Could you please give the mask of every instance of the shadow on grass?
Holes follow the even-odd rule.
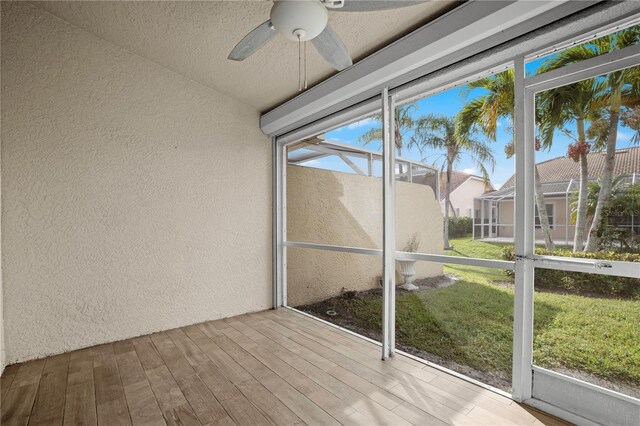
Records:
[[[467,367],[481,373],[473,375],[478,379],[503,389],[511,375],[513,327],[513,290],[463,279],[450,287],[408,293],[398,289],[396,301],[396,341],[403,349],[455,370],[468,374]],[[300,309],[361,334],[379,340],[381,328],[382,296],[378,290],[348,296],[338,296],[315,304],[297,307]],[[552,306],[544,303],[536,304],[537,325],[544,327],[552,322],[557,310]],[[327,316],[327,310],[335,310],[336,316]],[[478,279],[484,274],[478,271]]]
[[[456,253],[454,254],[460,257],[470,257],[470,256],[466,254],[455,249],[455,247],[450,248],[452,249],[447,250],[447,253],[444,254],[451,254]]]
[[[455,285],[447,288],[417,293],[402,294],[397,300],[397,342],[437,355],[482,371],[499,371],[510,374],[512,361],[513,317],[513,291],[488,284],[480,284],[463,280]],[[538,325],[543,326],[552,322],[557,311],[553,306],[542,303],[537,307]]]

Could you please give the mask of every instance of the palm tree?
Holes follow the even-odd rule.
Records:
[[[394,140],[396,147],[398,156],[402,156],[405,135],[413,129],[415,124],[415,120],[412,114],[416,109],[415,102],[412,102],[397,106],[396,107],[394,113]],[[364,134],[359,137],[358,141],[364,145],[368,144],[375,141],[382,141],[383,134],[382,129],[382,114],[377,114],[372,118],[381,125],[372,128]],[[399,167],[399,172],[403,173],[402,164]]]
[[[602,182],[601,177],[596,180],[588,183],[587,199],[586,204],[587,216],[591,217],[594,215],[597,205]],[[625,176],[617,176],[613,179],[611,200],[615,200],[625,196],[629,193],[630,184],[625,183]],[[576,221],[578,206],[578,195],[575,193],[570,205],[571,211],[571,219]]]
[[[584,243],[584,232],[586,227],[587,211],[587,198],[589,179],[587,155],[590,151],[591,145],[587,140],[585,125],[598,118],[604,103],[601,95],[605,88],[603,82],[593,79],[589,79],[570,85],[542,92],[537,99],[540,120],[539,125],[541,137],[544,145],[550,146],[556,130],[560,130],[572,139],[574,143],[568,146],[568,156],[580,164],[580,179],[575,221],[574,246],[574,251],[582,251]],[[541,73],[558,68],[557,57],[552,57],[537,71]],[[575,121],[576,125],[577,137],[563,126]]]
[[[632,108],[627,109],[623,112],[621,116],[621,120],[624,126],[628,127],[634,131],[634,133],[630,141],[635,144],[640,143],[640,105]]]
[[[500,119],[513,120],[514,108],[514,70],[510,69],[501,73],[480,79],[468,84],[462,94],[466,97],[473,89],[483,89],[486,93],[467,102],[458,115],[459,124],[456,131],[461,136],[468,134],[476,128],[492,140],[496,141],[498,123]],[[551,229],[545,204],[545,199],[538,172],[536,167],[535,174],[535,187],[536,203],[546,248],[554,251],[554,245],[551,235]],[[513,154],[513,140],[510,147],[506,146],[507,159]]]
[[[606,110],[599,120],[607,124],[601,127],[602,131],[595,142],[595,149],[605,149],[605,163],[602,178],[602,186],[598,197],[598,201],[584,250],[588,252],[592,252],[597,250],[599,243],[600,228],[602,224],[603,213],[611,197],[618,127],[623,108],[638,104],[636,98],[638,86],[638,68],[629,68],[624,70],[613,72],[599,79],[605,84]],[[554,60],[558,67],[586,60],[640,43],[640,28],[632,27],[618,32],[598,38],[585,44],[573,47],[557,54]]]
[[[479,168],[484,178],[488,180],[487,165],[493,170],[495,163],[492,151],[486,143],[472,138],[469,133],[456,132],[457,122],[455,118],[442,115],[430,114],[417,119],[414,132],[408,144],[409,148],[414,146],[419,150],[425,162],[425,153],[430,149],[445,150],[444,154],[439,155],[442,161],[440,166],[441,170],[446,170],[445,189],[444,240],[445,249],[450,249],[449,240],[449,225],[451,182],[452,174],[455,164],[465,156],[469,157]],[[434,163],[439,163],[437,158]]]

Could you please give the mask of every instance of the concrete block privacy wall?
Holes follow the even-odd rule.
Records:
[[[258,128],[259,111],[83,31],[28,3],[2,2],[2,267],[4,271],[4,319],[6,356],[8,364],[193,323],[269,308],[271,304],[271,143]]]
[[[382,249],[382,179],[293,165],[287,165],[287,239],[293,241],[378,249]],[[341,289],[359,291],[379,288],[379,279],[382,275],[382,257],[357,254],[297,248],[287,248],[287,300],[289,305],[296,306],[317,302],[340,294]],[[439,203],[429,186],[396,181],[396,248],[401,251],[409,239],[416,233],[420,243],[418,251],[440,255],[443,251],[443,217]],[[435,277],[443,274],[442,263],[418,262],[415,267],[416,278]],[[404,280],[398,275],[396,279],[399,285]]]

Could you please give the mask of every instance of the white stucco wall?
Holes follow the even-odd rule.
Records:
[[[1,260],[2,256],[2,229],[2,204],[1,197],[2,199],[1,186],[2,188],[1,180],[2,173],[1,162],[1,147],[0,150],[0,376],[4,370],[5,364],[4,330],[3,288],[3,283],[2,264]],[[1,137],[2,133],[1,128],[2,117],[0,112],[0,147],[2,146]],[[2,96],[2,84],[1,71],[0,74],[0,100]],[[0,35],[1,33],[2,25],[0,20]],[[0,58],[1,56],[1,47],[0,49]],[[0,15],[1,13],[1,7],[0,9]]]
[[[258,129],[258,111],[91,35],[31,5],[2,2],[2,260],[4,276],[6,355],[9,363],[221,317],[269,308],[271,301],[271,143]]]

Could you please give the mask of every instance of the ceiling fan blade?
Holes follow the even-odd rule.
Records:
[[[242,61],[250,56],[276,36],[277,32],[273,27],[270,20],[268,20],[257,27],[245,36],[234,48],[229,55],[228,59],[236,61]]]
[[[400,8],[419,4],[427,2],[429,0],[343,0],[343,7],[328,7],[328,11],[345,12],[357,12],[376,11]]]
[[[327,25],[321,34],[311,40],[312,43],[317,50],[324,59],[335,67],[339,71],[340,71],[352,65],[352,60],[348,51],[341,39],[331,27]]]

